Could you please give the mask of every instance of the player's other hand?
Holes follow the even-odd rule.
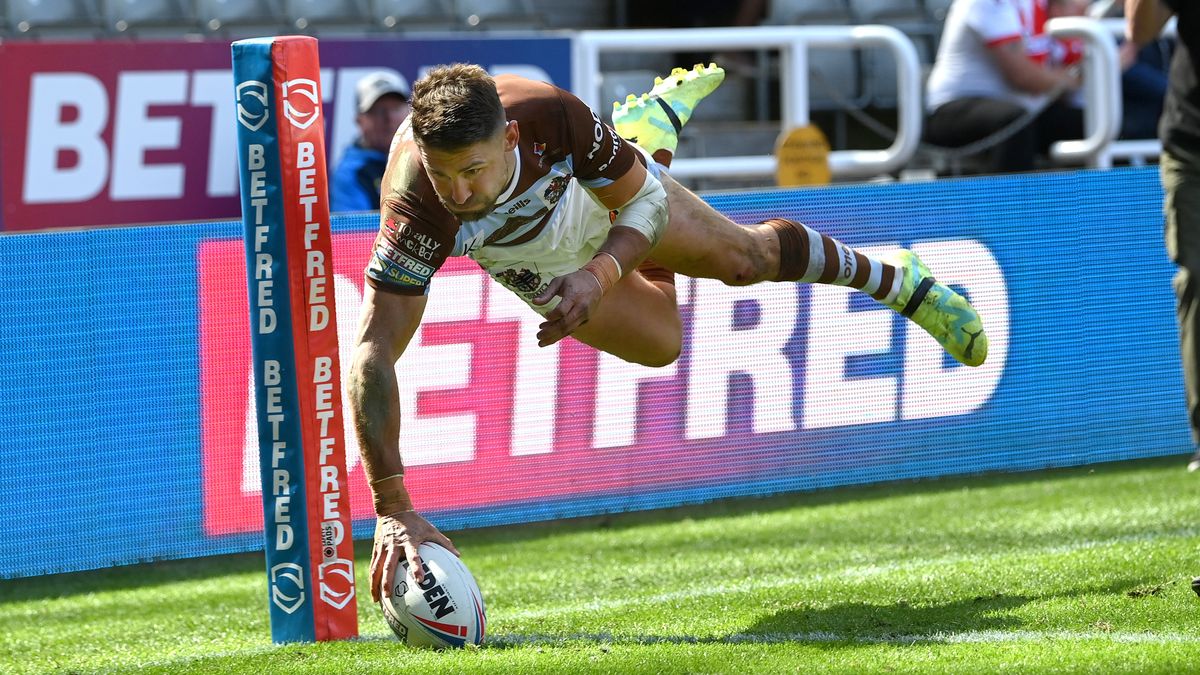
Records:
[[[600,302],[602,292],[599,281],[591,271],[581,270],[559,277],[554,278],[543,292],[533,299],[535,305],[546,305],[556,296],[562,298],[556,307],[545,315],[545,321],[540,325],[537,335],[539,346],[545,347],[555,343],[569,335],[586,322]]]
[[[456,555],[460,555],[450,540],[415,511],[405,511],[394,514],[378,517],[370,566],[370,588],[372,599],[378,603],[383,596],[390,597],[401,562],[401,556],[406,558],[417,582],[422,582],[424,577],[419,549],[420,545],[425,542],[437,543]]]

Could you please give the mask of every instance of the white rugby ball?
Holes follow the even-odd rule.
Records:
[[[420,585],[416,582],[407,560],[403,560],[396,576],[390,597],[383,597],[380,604],[385,619],[400,640],[412,646],[438,649],[463,647],[468,644],[479,645],[484,640],[486,621],[485,605],[477,584],[471,573],[459,558],[440,545],[426,541],[419,549],[424,569],[424,580]]]

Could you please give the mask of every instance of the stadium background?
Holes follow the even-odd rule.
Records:
[[[978,372],[956,368],[902,322],[835,289],[782,285],[729,289],[705,282],[685,283],[686,346],[679,364],[659,372],[630,368],[569,344],[553,351],[529,349],[529,320],[475,268],[455,263],[440,274],[429,316],[402,374],[423,385],[407,393],[406,451],[414,494],[434,521],[447,530],[850,484],[998,470],[1013,471],[1187,452],[1188,445],[1169,282],[1171,270],[1161,247],[1160,188],[1152,167],[897,184],[709,193],[709,202],[741,223],[776,215],[797,218],[858,247],[911,246],[982,307],[993,341],[993,358]],[[0,512],[8,515],[9,553],[0,564],[0,577],[26,576],[136,562],[261,548],[261,513],[252,422],[243,259],[235,192],[227,192],[213,134],[234,121],[196,93],[220,90],[230,33],[208,42],[0,42],[0,81],[9,95],[0,104],[0,187],[4,205],[0,257],[9,288],[0,299]],[[322,63],[336,78],[345,70],[387,64],[413,79],[424,65],[457,58],[533,72],[569,88],[569,37],[452,37],[322,41]],[[373,217],[335,217],[335,265],[343,354],[352,329]],[[92,101],[58,103],[77,112],[56,118],[59,132],[77,122],[98,125],[76,148],[37,128],[35,76],[65,73],[91,83]],[[86,168],[96,189],[57,202],[43,196],[29,172],[37,138],[68,157],[44,168],[48,177],[70,186]],[[351,458],[352,507],[359,537],[371,531],[369,496]],[[337,134],[340,89],[328,85],[332,136]],[[64,25],[62,31],[107,32],[113,29]],[[154,194],[155,177],[174,186]],[[140,134],[158,140],[122,146]]]

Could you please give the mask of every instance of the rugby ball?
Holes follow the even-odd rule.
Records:
[[[426,542],[419,547],[424,570],[424,580],[418,585],[406,560],[402,561],[389,597],[383,597],[380,604],[385,620],[400,640],[412,646],[438,649],[463,647],[469,644],[478,645],[483,642],[486,622],[485,606],[478,586],[472,575],[459,558],[440,545]]]

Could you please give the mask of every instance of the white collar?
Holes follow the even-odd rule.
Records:
[[[499,205],[507,202],[516,188],[521,172],[521,157],[518,149],[514,148],[513,152],[515,157],[515,165],[511,181],[504,192],[498,197],[494,205]]]

